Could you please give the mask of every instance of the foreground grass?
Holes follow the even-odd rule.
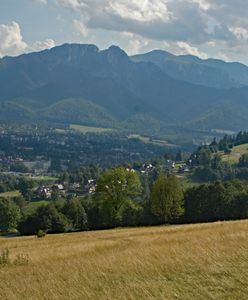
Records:
[[[248,263],[248,221],[179,226],[126,229],[56,235],[51,235],[41,239],[30,237],[8,239],[0,238],[0,250],[7,247],[13,256],[19,253],[29,254],[30,260],[29,265],[19,266],[10,265],[0,268],[0,299],[135,299],[231,299],[247,299],[248,291],[248,281],[247,277]]]

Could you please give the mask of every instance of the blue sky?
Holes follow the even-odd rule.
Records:
[[[248,64],[247,50],[248,42],[248,20],[246,16],[248,9],[248,1],[242,0],[105,0],[0,0],[0,56],[11,55],[16,55],[26,52],[37,51],[67,42],[88,43],[94,43],[101,49],[106,48],[113,44],[118,45],[130,54],[140,53],[159,48],[177,54],[189,54],[196,55],[202,58],[214,57],[230,61],[238,61]]]

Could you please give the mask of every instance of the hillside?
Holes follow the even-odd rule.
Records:
[[[247,254],[248,248],[248,222],[244,221],[234,222],[163,227],[138,228],[56,235],[50,235],[40,239],[34,237],[12,238],[0,238],[0,251],[6,248],[9,249],[12,261],[19,254],[28,255],[30,259],[21,261],[19,265],[7,265],[0,268],[0,298],[8,300],[37,299],[150,299],[181,299],[185,300],[198,299],[246,299],[248,292],[247,270],[248,266]]]
[[[221,151],[222,159],[223,161],[228,162],[232,164],[238,164],[239,160],[243,154],[248,153],[248,145],[247,143],[245,144],[239,145],[232,148],[230,154],[225,154],[222,152]]]
[[[248,67],[240,64],[230,64],[220,61],[209,60],[203,61],[195,57],[176,57],[168,53],[156,52],[130,58],[123,50],[116,46],[112,46],[105,50],[99,50],[96,45],[65,44],[48,50],[26,54],[16,57],[5,57],[0,60],[0,117],[2,122],[14,121],[25,122],[34,122],[40,121],[101,127],[111,127],[148,134],[157,132],[164,134],[171,130],[173,135],[182,133],[182,129],[195,130],[204,135],[201,131],[222,130],[234,130],[247,129],[248,119],[247,108],[248,88],[244,85],[248,85]],[[178,76],[173,75],[166,63],[177,63],[178,69]]]

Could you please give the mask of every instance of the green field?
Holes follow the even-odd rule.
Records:
[[[215,132],[219,134],[226,135],[233,135],[237,132],[234,131],[222,129],[212,129],[212,132]]]
[[[247,144],[239,145],[240,146],[235,146],[232,150],[230,154],[224,154],[223,152],[221,153],[223,161],[230,162],[228,163],[234,164],[238,163],[240,158],[244,153],[248,153],[248,142]]]
[[[58,179],[57,177],[45,176],[35,176],[31,177],[27,177],[32,179],[34,180],[41,181],[57,181]]]
[[[70,129],[72,129],[80,132],[84,134],[87,133],[97,133],[110,132],[114,129],[108,128],[92,127],[80,125],[76,125],[72,124],[71,126],[70,124]]]
[[[39,207],[43,205],[45,205],[49,203],[47,200],[40,200],[42,201],[37,201],[28,203],[28,204],[24,209],[25,214],[33,214],[36,210]]]
[[[62,198],[55,201],[49,200],[42,200],[29,202],[25,208],[24,207],[24,211],[26,214],[30,214],[34,213],[37,208],[43,205],[46,205],[52,202],[57,206],[62,207],[65,203],[65,199],[62,199]]]
[[[10,253],[10,263],[4,266],[0,266],[0,299],[9,300],[56,300],[80,299],[123,300],[175,300],[209,299],[246,300],[248,293],[248,221],[238,221],[236,222],[219,222],[211,224],[203,224],[138,228],[133,228],[54,235],[49,235],[39,239],[33,236],[12,238],[0,238],[0,255],[2,250],[8,248]],[[21,254],[29,258],[14,265],[15,258]]]
[[[9,191],[11,192],[0,193],[0,197],[5,198],[10,198],[17,197],[21,195],[19,191]]]
[[[137,139],[143,142],[143,143],[157,145],[155,146],[168,147],[175,147],[178,145],[170,144],[165,140],[156,139],[145,136],[144,136],[137,134],[131,134],[127,136],[129,137],[127,138],[132,139]]]

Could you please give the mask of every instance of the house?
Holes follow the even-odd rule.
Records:
[[[55,192],[59,192],[57,193],[61,196],[65,196],[66,192],[64,186],[61,184],[54,184],[52,187],[52,191]]]
[[[179,173],[185,173],[190,172],[190,169],[188,165],[187,164],[183,164],[179,167],[178,172]]]
[[[61,184],[54,184],[52,188],[53,188],[53,190],[63,191],[64,190],[64,186]]]
[[[172,160],[166,160],[165,163],[165,167],[166,169],[170,169],[175,168],[175,162]]]
[[[38,192],[39,196],[43,199],[51,199],[52,195],[52,190],[50,188],[46,187],[42,187]]]
[[[87,183],[84,188],[85,192],[89,194],[93,194],[96,190],[96,181],[93,179],[89,179],[87,182]]]

